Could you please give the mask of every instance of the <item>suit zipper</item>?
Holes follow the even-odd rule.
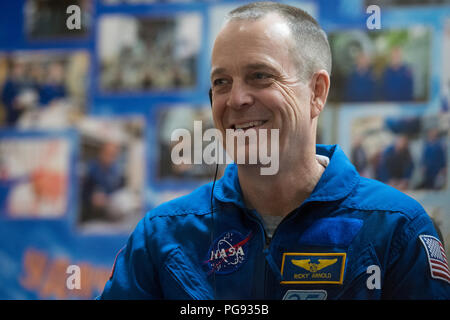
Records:
[[[302,207],[304,207],[304,202],[298,209],[293,211],[284,217],[275,229],[272,235],[272,237],[269,237],[260,219],[255,216],[254,213],[250,212],[249,217],[256,222],[262,231],[263,232],[264,240],[264,248],[263,252],[264,256],[264,289],[263,287],[264,293],[264,298],[268,297],[267,296],[267,288],[268,276],[270,265],[269,267],[268,262],[265,256],[265,252],[267,249],[270,253],[270,245],[278,230],[282,224],[289,220],[294,216],[294,212],[299,212]]]
[[[269,249],[272,238],[267,235],[267,232],[263,226],[265,242],[263,254],[264,254],[264,300],[267,296],[267,288],[268,276],[269,268],[267,259],[265,257],[265,251]]]
[[[246,209],[247,213],[247,216],[257,224],[263,236],[262,243],[263,241],[263,250],[262,254],[264,255],[264,251],[270,244],[271,239],[269,238],[265,229],[259,218],[252,212],[248,209]],[[266,294],[266,288],[267,268],[267,262],[265,258],[264,259],[264,277],[263,281],[264,281],[263,292],[264,298]]]
[[[250,214],[251,219],[255,221],[258,225],[262,231],[264,239],[263,253],[264,257],[264,277],[263,296],[264,300],[268,295],[267,293],[268,289],[267,285],[269,276],[270,268],[266,256],[266,251],[270,251],[269,249],[274,235],[281,224],[284,220],[284,219],[280,223],[274,231],[272,237],[269,237],[265,228],[261,221],[251,213]]]

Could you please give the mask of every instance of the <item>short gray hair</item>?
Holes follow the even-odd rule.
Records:
[[[276,13],[285,19],[292,33],[295,47],[291,53],[299,67],[299,75],[303,80],[307,80],[311,78],[313,74],[319,70],[324,69],[331,75],[332,60],[331,56],[331,52],[327,36],[316,20],[303,10],[295,7],[284,4],[272,2],[254,2],[239,7],[229,12],[226,18],[226,22],[240,20],[257,20],[264,17],[270,13]]]

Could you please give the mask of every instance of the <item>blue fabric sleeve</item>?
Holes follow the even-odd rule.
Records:
[[[383,285],[384,289],[384,299],[420,299],[424,300],[439,299],[450,299],[450,285],[447,281],[433,278],[431,274],[431,269],[426,249],[419,236],[424,235],[428,235],[439,238],[431,220],[422,208],[422,212],[416,218],[412,220],[397,234],[389,259],[391,263],[387,270]]]
[[[110,278],[106,284],[103,293],[97,298],[101,300],[106,299],[118,300],[123,299],[159,299],[159,290],[155,277],[154,268],[146,242],[146,231],[145,224],[149,222],[144,218],[138,224],[128,240],[127,244],[117,255]]]

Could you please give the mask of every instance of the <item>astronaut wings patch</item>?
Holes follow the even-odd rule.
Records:
[[[445,281],[450,284],[450,273],[446,255],[445,250],[441,242],[436,238],[432,236],[428,235],[420,235],[419,237],[421,241],[425,248],[427,255],[431,274],[432,278],[439,279]]]

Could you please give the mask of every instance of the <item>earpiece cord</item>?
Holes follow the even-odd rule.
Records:
[[[211,214],[212,220],[211,218],[212,224],[210,230],[210,241],[211,245],[213,245],[214,239],[214,214],[213,197],[214,189],[217,177],[218,169],[219,164],[217,162],[216,166],[213,184],[212,186],[210,202],[211,210]],[[213,285],[214,295],[214,299],[216,299],[216,279],[214,267],[213,265]]]
[[[214,214],[213,197],[214,189],[217,177],[219,162],[217,162],[216,165],[214,179],[211,192],[210,204],[211,212],[211,222],[212,224],[210,230],[210,240],[211,246],[213,246],[214,238]],[[216,299],[216,277],[215,273],[214,266],[213,264],[213,281],[214,299]],[[212,109],[212,89],[210,88],[208,93],[211,107]]]

